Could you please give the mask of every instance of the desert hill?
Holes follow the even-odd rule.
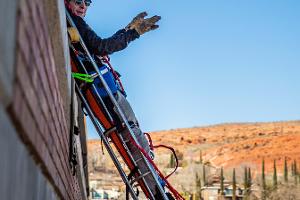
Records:
[[[260,165],[263,157],[265,158],[267,171],[273,169],[273,160],[276,159],[279,166],[283,164],[282,160],[285,156],[290,161],[295,159],[300,161],[300,121],[291,121],[289,122],[259,123],[222,124],[206,127],[178,129],[167,131],[154,132],[151,134],[152,138],[155,143],[164,143],[172,146],[179,151],[184,153],[187,158],[195,161],[199,160],[199,151],[202,150],[203,154],[203,159],[210,162],[214,166],[228,168],[241,166],[242,164]]]
[[[180,168],[176,174],[170,178],[170,181],[178,190],[191,192],[195,190],[195,176],[202,173],[202,168],[200,164],[200,150],[202,153],[202,161],[210,166],[208,174],[220,173],[218,171],[222,165],[225,170],[225,175],[230,176],[232,168],[236,168],[241,180],[244,166],[251,167],[254,178],[260,178],[262,157],[265,159],[266,166],[266,171],[271,174],[273,167],[273,160],[276,158],[278,174],[282,174],[283,168],[283,159],[286,157],[289,163],[295,160],[299,163],[300,159],[300,121],[290,121],[286,122],[222,124],[213,126],[178,129],[150,133],[154,144],[165,144],[174,147],[181,157],[180,164]],[[99,178],[103,183],[103,187],[111,187],[111,185],[122,187],[122,183],[120,178],[118,178],[117,172],[109,158],[107,153],[103,156],[101,152],[100,144],[100,140],[92,140],[88,142],[89,162],[89,169],[92,179]],[[168,168],[171,152],[158,149],[156,153],[155,161],[166,174],[172,170]],[[113,184],[111,180],[115,180]]]

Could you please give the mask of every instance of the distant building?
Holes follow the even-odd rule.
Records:
[[[203,199],[204,200],[218,200],[218,196],[220,189],[220,187],[219,186],[215,186],[211,185],[213,186],[206,186],[201,188],[201,195]]]
[[[119,191],[113,189],[111,190],[97,189],[91,188],[91,192],[90,197],[91,195],[91,200],[97,200],[101,199],[102,200],[106,199],[109,200],[119,199],[120,195],[121,195]]]
[[[204,200],[231,200],[232,198],[233,192],[232,185],[228,183],[230,182],[225,182],[224,185],[224,195],[222,198],[220,195],[220,183],[212,183],[211,185],[205,186],[201,188],[201,195],[203,199]],[[242,200],[243,198],[243,188],[238,185],[237,184],[236,191],[236,200]]]
[[[105,200],[103,199],[109,200],[120,199],[121,194],[118,188],[112,188],[114,187],[107,188],[103,188],[99,187],[99,184],[97,180],[91,180],[89,184],[90,184],[91,189],[90,190],[90,199],[93,200]]]
[[[224,193],[225,193],[224,197],[226,197],[223,199],[227,200],[231,200],[233,195],[233,190],[232,185],[228,185],[230,186],[225,187]],[[243,198],[243,189],[237,185],[236,188],[236,200],[242,200]]]

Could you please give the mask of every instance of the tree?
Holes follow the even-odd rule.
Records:
[[[202,150],[200,150],[200,162],[202,165],[203,161],[202,154]]]
[[[220,182],[221,180],[221,185],[220,188],[221,186],[220,190],[220,194],[223,195],[224,195],[224,180],[223,167],[221,167],[221,175],[220,180],[221,178]]]
[[[298,183],[298,178],[297,180],[298,176],[298,173],[296,160],[295,159],[293,165],[292,163],[293,169],[294,181],[297,186]]]
[[[264,200],[266,195],[265,196],[266,190],[266,186],[265,171],[265,162],[263,158],[262,163],[262,199]]]
[[[203,173],[203,181],[205,187],[207,185],[206,176],[206,172],[205,165],[203,165],[203,171],[202,169]]]
[[[232,191],[233,197],[232,195],[232,200],[236,200],[236,181],[235,172],[235,168],[233,169],[232,182]]]
[[[247,183],[248,181],[247,188],[248,196],[249,196],[251,192],[252,180],[251,169],[249,166],[248,171],[247,176],[248,174],[247,179]]]
[[[252,183],[252,179],[251,170],[252,169],[248,168],[248,179],[247,177],[248,181],[248,187],[249,191],[250,191]]]
[[[273,171],[273,188],[276,189],[277,187],[277,172],[276,165],[276,161],[274,158]]]
[[[247,200],[248,200],[250,195],[251,179],[251,173],[250,168],[245,167],[244,170],[244,198],[242,199]]]
[[[265,162],[263,158],[262,163],[262,184],[264,190],[266,186],[265,173]]]
[[[287,159],[285,156],[284,165],[284,180],[287,184],[288,180],[288,168]]]
[[[198,173],[196,173],[196,193],[195,198],[197,199],[201,199],[201,187],[202,187],[201,183],[201,179],[198,175]]]
[[[174,168],[175,166],[175,159],[174,154],[171,154],[170,157],[169,168]]]
[[[246,166],[244,169],[244,196],[247,196],[248,194],[248,171]]]

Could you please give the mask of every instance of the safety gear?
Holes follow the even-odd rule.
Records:
[[[157,29],[160,26],[155,24],[157,22],[161,19],[161,17],[156,15],[150,18],[145,18],[148,14],[145,12],[143,12],[139,14],[126,26],[126,30],[134,29],[139,33],[137,34],[141,35],[151,30]]]
[[[86,6],[91,6],[89,5],[93,2],[90,0],[74,0],[74,1],[77,5],[81,5],[84,1],[85,3]]]
[[[103,77],[106,82],[107,85],[110,89],[112,93],[112,94],[116,94],[118,90],[119,91],[122,92],[122,89],[119,83],[120,82],[117,82],[113,74],[111,69],[107,66],[105,65],[101,65],[103,66],[99,67],[99,70]],[[101,97],[107,97],[108,95],[108,94],[101,81],[100,78],[95,78],[94,80],[94,84],[98,87],[96,87],[98,92]],[[94,71],[88,73],[92,74],[91,75],[95,73]]]

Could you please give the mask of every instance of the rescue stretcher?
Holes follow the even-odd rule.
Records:
[[[75,80],[76,91],[83,104],[84,108],[91,119],[95,127],[123,180],[126,186],[127,193],[126,198],[129,199],[129,193],[133,199],[138,199],[138,192],[134,191],[134,184],[137,184],[141,189],[147,198],[154,200],[157,199],[154,195],[155,192],[159,192],[161,199],[165,200],[174,199],[180,200],[184,199],[171,185],[166,179],[172,174],[165,176],[163,175],[149,156],[139,145],[128,123],[114,98],[97,65],[94,59],[90,54],[80,36],[67,10],[67,15],[68,31],[72,73]],[[93,81],[95,78],[99,78],[108,95],[111,104],[116,106],[120,117],[120,123],[116,123],[116,117],[112,116],[107,104],[99,94]],[[137,161],[134,160],[127,146],[127,142],[133,144],[139,149],[142,156],[141,160]],[[110,145],[109,140],[114,146],[130,171],[129,175],[126,174],[112,148]],[[145,179],[146,176],[151,176],[155,179],[157,187],[157,191],[151,191]],[[138,168],[137,162],[146,162],[149,171],[142,173]],[[130,140],[125,140],[120,133],[120,129],[127,129],[131,136]],[[150,136],[147,135],[152,150],[156,147],[164,147],[172,150],[175,156],[177,162],[177,158],[175,152],[172,148],[163,145],[153,146]],[[164,181],[165,185],[169,193],[167,196],[158,176]],[[113,70],[113,69],[108,60],[105,56],[102,61]],[[95,73],[91,74],[87,68],[87,62],[90,68],[91,66]],[[122,88],[121,81],[120,84]]]

